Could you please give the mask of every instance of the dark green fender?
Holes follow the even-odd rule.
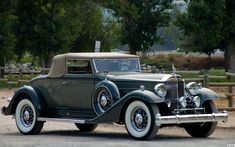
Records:
[[[201,98],[201,104],[205,103],[204,102],[208,100],[213,100],[211,101],[218,99],[219,98],[218,94],[217,94],[213,91],[207,88],[203,88],[199,89],[199,94]]]
[[[121,114],[122,116],[125,115],[120,113],[125,113],[125,109],[128,105],[131,102],[135,100],[139,100],[150,103],[160,103],[165,101],[163,100],[165,99],[161,98],[154,93],[150,91],[146,90],[136,90],[129,93],[121,98],[111,107],[105,112],[101,115],[91,120],[87,120],[86,123],[107,123],[118,122],[120,119]]]
[[[18,103],[22,98],[29,97],[33,104],[34,104],[36,111],[37,112],[40,114],[40,111],[41,113],[43,108],[45,111],[45,109],[44,105],[42,109],[42,104],[43,104],[42,99],[39,98],[40,94],[36,93],[35,89],[34,89],[30,86],[23,86],[18,90],[17,90],[8,106],[5,112],[4,111],[4,115],[11,115],[15,113],[15,110]]]

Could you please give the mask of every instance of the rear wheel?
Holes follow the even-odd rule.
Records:
[[[134,139],[153,139],[156,135],[157,132],[159,128],[155,124],[155,114],[159,113],[159,111],[157,105],[153,105],[139,101],[132,101],[134,102],[130,103],[126,110],[125,115],[125,125],[128,132]]]
[[[21,133],[25,135],[32,134],[36,134],[40,133],[40,132],[43,127],[44,122],[38,121],[37,120],[38,115],[32,102],[28,99],[22,99],[17,105],[15,113],[15,120],[17,127]]]
[[[187,124],[185,125],[185,129],[187,132],[189,134],[194,137],[207,137],[211,135],[214,131],[217,125],[217,122],[207,122],[205,123],[201,123]],[[206,113],[216,113],[218,112],[213,102],[214,101],[208,101],[206,102],[205,102],[203,106],[205,109]]]
[[[94,130],[94,128],[95,130],[98,125],[96,124],[81,124],[75,123],[76,126],[80,131],[85,132],[90,132]]]

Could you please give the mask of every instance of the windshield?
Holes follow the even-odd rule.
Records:
[[[135,59],[136,58],[132,59],[95,59],[94,61],[96,69],[97,72],[101,72],[105,71],[112,72],[140,72],[140,68],[139,59]]]

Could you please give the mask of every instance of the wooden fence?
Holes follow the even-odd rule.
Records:
[[[233,87],[235,87],[235,83],[233,81],[232,83],[232,78],[234,78],[235,77],[235,73],[230,73],[224,72],[226,73],[222,76],[213,76],[209,75],[207,70],[203,70],[201,71],[176,71],[177,74],[194,74],[199,75],[195,78],[184,78],[185,82],[187,83],[193,81],[200,83],[202,83],[204,87],[227,87],[228,91],[229,92],[226,92],[224,96],[220,96],[220,98],[229,100],[228,101],[228,108],[220,108],[222,109],[231,110],[235,111],[235,107],[233,107],[233,96],[235,96],[235,92],[233,92]],[[48,73],[50,69],[48,68],[31,69],[27,68],[5,68],[0,67],[0,69],[4,69],[4,73],[3,77],[7,75],[7,79],[5,78],[0,78],[0,82],[3,81],[7,82],[9,88],[10,88],[15,85],[24,84],[28,82],[29,81],[24,79],[24,75],[31,75],[31,77],[33,77],[42,74],[46,74]],[[209,83],[210,78],[211,79],[228,79],[226,80],[230,82],[224,83]],[[13,82],[12,78],[14,75],[17,76],[17,80],[14,80]],[[144,72],[152,72],[152,70],[148,70]]]

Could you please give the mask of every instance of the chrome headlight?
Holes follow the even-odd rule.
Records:
[[[186,108],[187,104],[187,102],[186,97],[181,97],[179,101],[180,101],[181,106],[184,108]]]
[[[200,87],[200,85],[199,85],[195,82],[191,82],[187,84],[186,87],[190,94],[193,95],[197,95],[199,91]]]
[[[161,83],[159,84],[157,84],[154,88],[154,92],[160,96],[161,97],[165,97],[167,93],[167,86],[165,84]]]
[[[201,103],[200,98],[199,96],[195,96],[194,98],[193,96],[193,102],[195,103],[196,107],[199,107]]]

